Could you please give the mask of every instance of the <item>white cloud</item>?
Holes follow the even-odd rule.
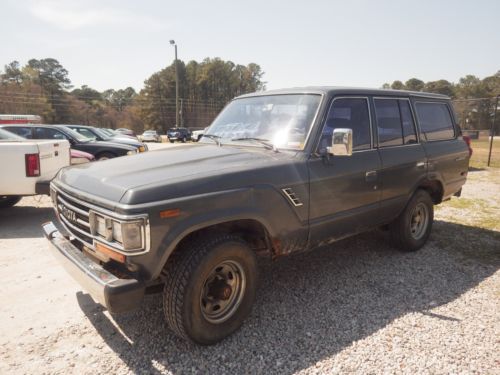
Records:
[[[152,17],[131,12],[125,9],[107,7],[87,1],[85,4],[71,1],[53,0],[39,0],[31,3],[29,7],[30,13],[37,18],[55,27],[65,30],[75,30],[88,27],[105,26],[124,26],[155,31],[165,30],[167,23],[162,23]]]

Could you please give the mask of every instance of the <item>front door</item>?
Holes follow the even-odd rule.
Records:
[[[337,97],[332,100],[322,132],[317,151],[317,156],[312,156],[308,163],[310,174],[310,233],[309,240],[310,246],[315,246],[333,241],[378,225],[379,200],[381,194],[379,172],[381,164],[378,152],[373,146],[370,110],[368,98],[364,97]],[[334,128],[348,128],[353,130],[353,154],[349,156],[334,156],[326,154],[326,148],[330,143]]]

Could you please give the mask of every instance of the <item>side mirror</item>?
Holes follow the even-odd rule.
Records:
[[[342,128],[338,128],[333,130],[331,146],[327,148],[327,153],[336,156],[351,156],[353,147],[353,133],[352,129]]]

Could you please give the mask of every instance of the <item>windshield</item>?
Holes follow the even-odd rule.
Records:
[[[319,107],[321,96],[313,94],[288,94],[284,95],[276,95],[249,97],[235,100],[226,107],[207,130],[205,134],[220,136],[219,142],[223,143],[234,140],[233,144],[241,144],[259,146],[259,142],[246,142],[245,138],[251,138],[268,141],[278,148],[303,150],[313,120]],[[210,139],[202,138],[201,143],[211,143]]]
[[[99,135],[102,139],[106,141],[111,139],[111,138],[103,129],[97,128],[93,128],[93,132]]]
[[[92,139],[90,139],[82,135],[76,131],[67,127],[63,126],[65,127],[62,127],[67,134],[71,137],[75,139],[80,142],[88,142]]]
[[[100,128],[100,130],[106,134],[111,137],[116,135],[114,131],[109,129],[104,128]]]
[[[0,129],[0,141],[26,141],[26,139],[22,137],[10,132],[3,129]]]

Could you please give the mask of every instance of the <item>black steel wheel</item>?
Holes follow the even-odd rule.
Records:
[[[426,242],[431,232],[433,221],[433,202],[428,192],[424,190],[417,190],[403,211],[389,226],[392,242],[398,248],[403,251],[415,251],[421,248]]]

